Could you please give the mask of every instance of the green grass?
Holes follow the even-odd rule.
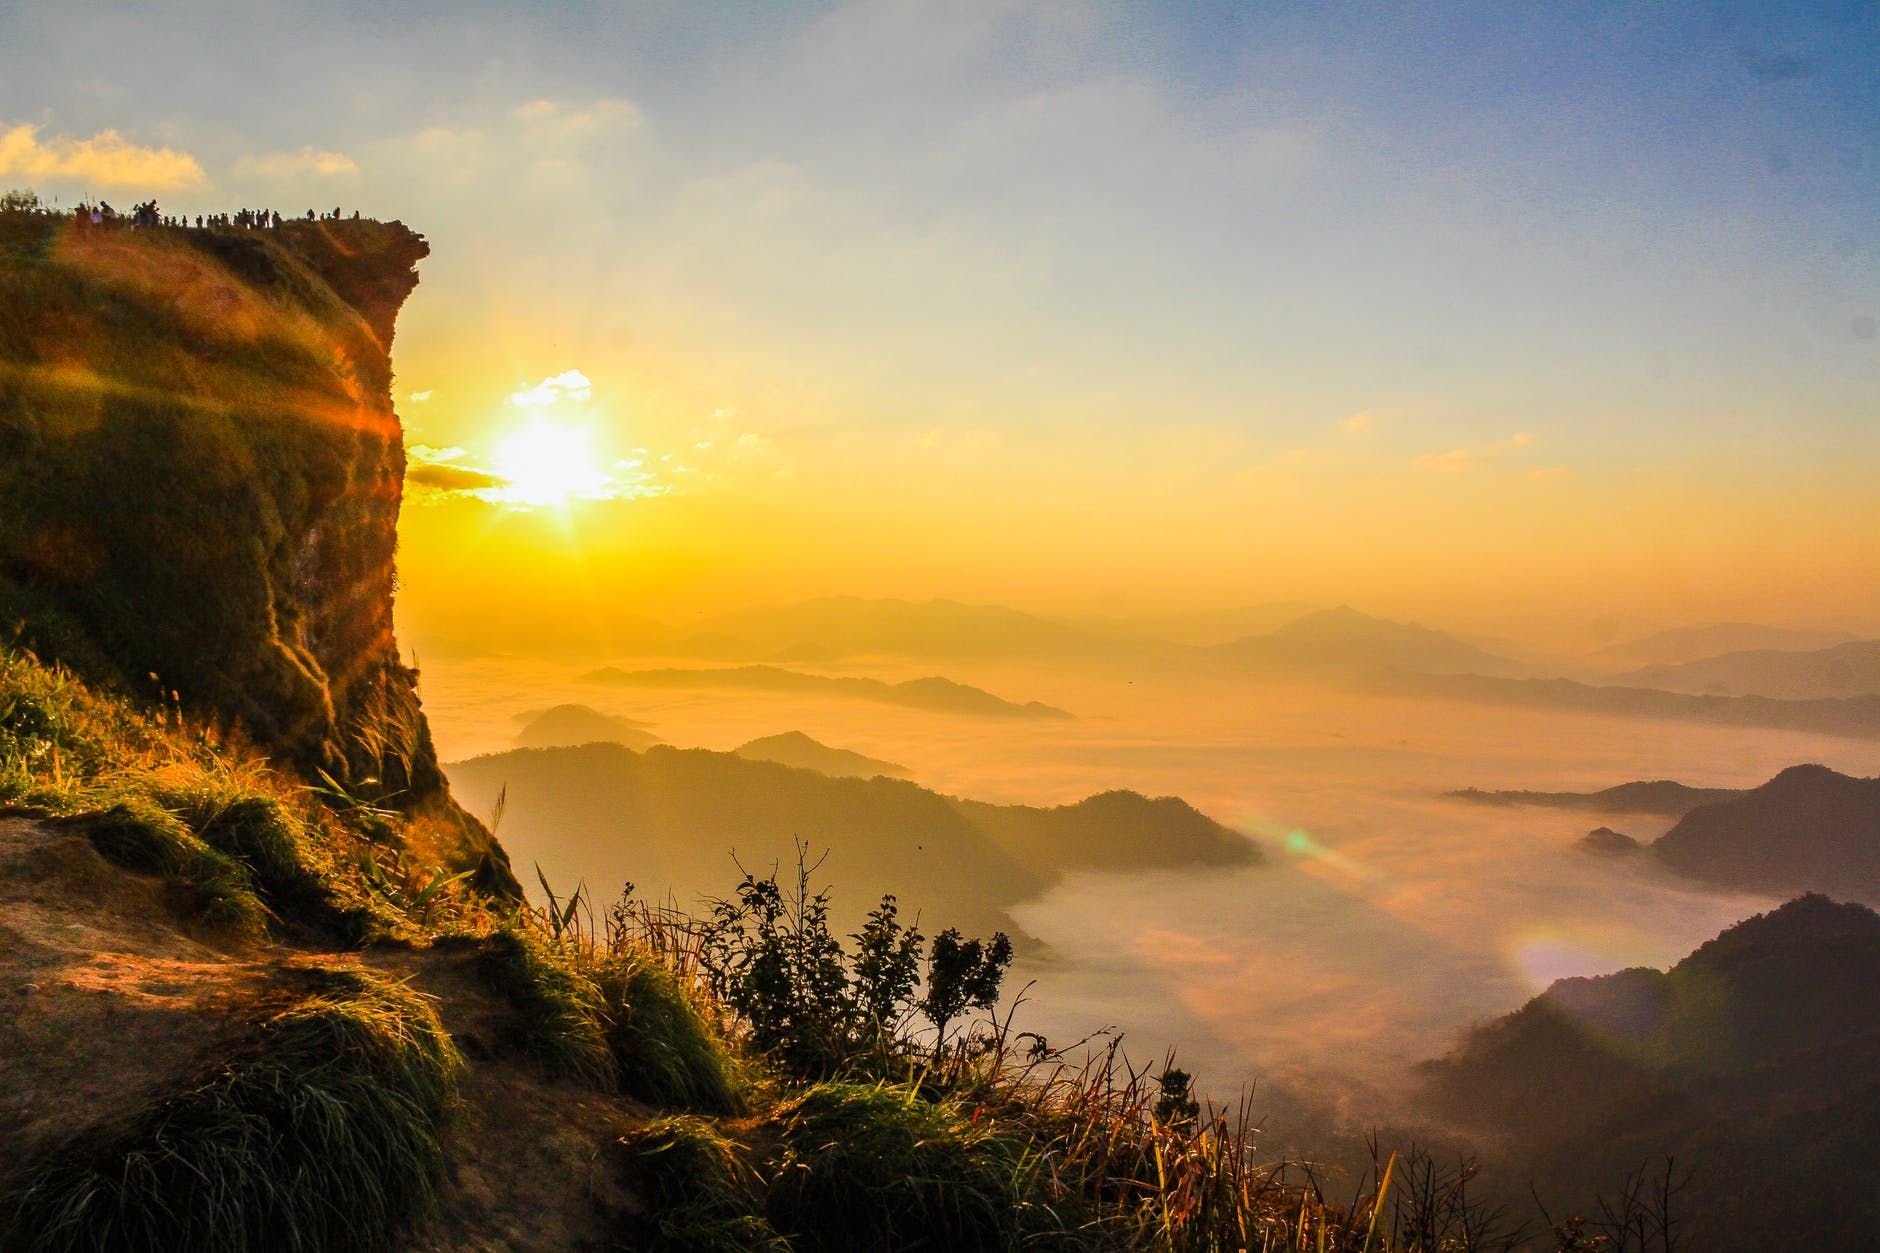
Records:
[[[928,1101],[911,1087],[832,1082],[815,1085],[784,1104],[776,1114],[780,1139],[767,1206],[769,1221],[803,1253],[857,1249],[977,1251],[1076,1246],[1076,1206],[1046,1202],[1036,1159],[1021,1131],[1016,1137],[948,1101]]]
[[[253,889],[253,879],[245,865],[201,841],[175,814],[144,798],[131,796],[73,819],[71,825],[84,832],[104,857],[127,868],[172,877],[187,885],[192,897],[192,914],[210,932],[257,942],[267,936],[266,911]]]
[[[740,1106],[740,1072],[721,1033],[708,1020],[708,1012],[696,994],[669,968],[650,955],[636,952],[601,960],[597,981],[611,1019],[606,1035],[615,1060],[621,1092],[656,1106],[730,1114]]]
[[[549,1073],[602,1090],[613,1090],[619,1074],[608,1036],[609,1019],[606,1000],[597,984],[552,943],[518,920],[495,930],[482,940],[476,966],[487,985],[507,998],[514,1014],[504,1043],[537,1061]]]
[[[693,1114],[660,1118],[620,1142],[645,1208],[643,1217],[619,1234],[627,1247],[655,1253],[788,1253],[792,1246],[780,1238],[762,1213],[764,1185],[745,1146],[724,1134],[712,1121]]]
[[[322,992],[263,1024],[257,1046],[184,1093],[137,1115],[124,1130],[89,1134],[49,1154],[0,1199],[0,1246],[51,1252],[108,1249],[139,1253],[186,1249],[201,1253],[235,1253],[239,1250],[388,1250],[404,1227],[433,1210],[444,1161],[441,1132],[455,1101],[460,1058],[429,1007],[406,988],[357,971],[326,973]]]

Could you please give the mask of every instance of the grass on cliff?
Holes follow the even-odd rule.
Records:
[[[434,1209],[445,1163],[441,1129],[456,1100],[461,1059],[430,1008],[404,987],[360,972],[325,972],[319,992],[261,1025],[257,1044],[189,1089],[137,1116],[126,1128],[90,1132],[44,1156],[0,1196],[0,1246],[43,1251],[108,1249],[133,1251],[364,1250],[392,1248],[396,1234]]]
[[[167,708],[99,690],[15,644],[0,644],[0,807],[65,821],[87,834],[102,854],[126,868],[172,877],[186,887],[204,931],[252,941],[285,929],[356,945],[374,937],[420,936],[434,922],[483,907],[456,877],[442,871],[386,873],[387,866],[400,866],[397,828],[370,806],[342,805],[277,773],[260,756]]]

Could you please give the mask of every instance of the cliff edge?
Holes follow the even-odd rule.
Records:
[[[431,817],[440,861],[480,869],[489,887],[514,887],[505,859],[487,831],[450,802],[416,693],[416,673],[401,663],[393,631],[394,556],[406,454],[390,391],[393,324],[429,245],[398,221],[289,221],[274,229],[89,227],[49,214],[8,214],[0,224],[0,628],[81,674],[233,729],[309,782],[337,785],[353,798]]]

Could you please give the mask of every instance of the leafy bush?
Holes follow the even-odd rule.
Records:
[[[774,872],[762,878],[746,873],[734,899],[716,901],[702,934],[699,961],[706,986],[747,1028],[752,1046],[800,1077],[827,1077],[847,1066],[883,1062],[910,1049],[906,1026],[916,1008],[926,1015],[936,1030],[936,1058],[948,1047],[948,1026],[969,1008],[987,1008],[996,1002],[1003,974],[1014,954],[1008,937],[999,932],[988,941],[962,939],[958,931],[948,928],[933,940],[925,972],[925,994],[918,998],[920,933],[900,923],[894,896],[885,896],[856,935],[853,955],[828,931],[829,892],[808,889],[810,869],[800,857],[794,890],[782,889]]]

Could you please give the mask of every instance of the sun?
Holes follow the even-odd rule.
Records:
[[[572,500],[597,498],[605,494],[610,477],[594,462],[587,430],[539,420],[501,440],[492,451],[492,466],[504,483],[499,496],[507,502],[528,507],[564,507]]]

